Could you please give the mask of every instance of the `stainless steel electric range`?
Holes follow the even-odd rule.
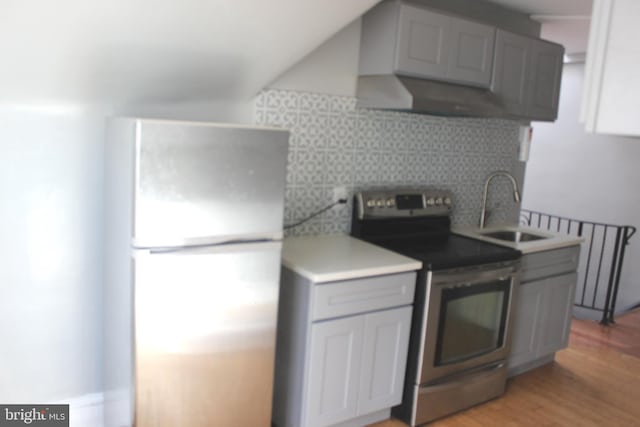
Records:
[[[450,228],[451,194],[446,191],[419,189],[418,190],[372,191],[361,192],[355,195],[351,234],[361,239],[422,261],[424,267],[418,274],[406,377],[402,404],[393,409],[393,414],[412,426],[420,425],[449,414],[499,396],[505,392],[507,370],[506,361],[509,352],[513,299],[519,283],[519,251],[452,234]]]

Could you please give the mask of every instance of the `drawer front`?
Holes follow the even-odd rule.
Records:
[[[437,385],[420,387],[419,385],[414,386],[413,394],[415,401],[415,410],[411,425],[420,425],[441,417],[489,400],[504,394],[506,386],[507,369],[504,363],[499,364],[467,375],[462,379],[447,381]]]
[[[318,320],[354,314],[413,303],[416,278],[416,272],[370,277],[366,278],[315,285],[313,289],[313,301],[312,320]]]
[[[523,255],[521,263],[521,283],[566,273],[569,273],[577,270],[580,252],[580,245],[570,247],[546,251]]]

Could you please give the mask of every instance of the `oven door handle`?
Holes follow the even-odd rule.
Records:
[[[484,368],[472,373],[459,374],[459,379],[452,381],[447,381],[440,384],[426,385],[420,387],[419,394],[429,393],[433,393],[440,390],[444,390],[459,387],[463,385],[470,385],[475,383],[484,381],[486,378],[496,374],[499,370],[504,370],[505,380],[506,378],[506,374],[505,363],[501,362],[488,368]]]
[[[518,274],[518,270],[513,268],[504,268],[506,269],[483,271],[467,271],[459,273],[443,273],[445,274],[434,273],[432,277],[433,284],[439,286],[456,285],[456,286],[461,284],[470,285],[491,281],[500,281],[509,280]]]

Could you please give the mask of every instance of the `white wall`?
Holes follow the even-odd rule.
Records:
[[[0,200],[0,257],[2,264],[0,271],[0,364],[0,402],[40,402],[82,394],[100,389],[101,383],[101,336],[98,320],[101,315],[101,221],[102,143],[94,134],[101,131],[102,123],[97,116],[75,106],[32,107],[26,106],[0,107]]]
[[[564,68],[561,92],[559,117],[555,123],[535,123],[529,162],[527,166],[523,202],[523,208],[579,219],[615,224],[640,226],[640,195],[636,186],[640,181],[640,139],[584,133],[584,125],[578,122],[584,74],[584,64],[567,64]],[[620,287],[619,308],[640,302],[640,239],[636,235],[627,248]]]
[[[4,368],[0,370],[0,402],[40,402],[57,401],[102,391],[102,170],[103,136],[106,117],[113,114],[130,113],[157,116],[250,122],[251,103],[237,103],[139,107],[126,110],[76,104],[51,103],[0,105],[0,253],[0,296],[0,362]]]
[[[79,0],[62,0],[51,4],[29,0],[4,2],[0,18],[0,51],[4,52],[0,76],[0,260],[0,402],[32,403],[58,401],[102,391],[102,158],[105,118],[112,114],[247,123],[251,121],[253,96],[269,81],[374,4],[378,0],[355,0],[348,2],[277,0],[263,2],[256,0],[187,0],[180,2],[152,2],[145,0],[116,0],[87,3]]]
[[[361,24],[361,19],[358,18],[287,70],[267,86],[277,89],[323,93],[332,95],[355,96],[357,79]]]

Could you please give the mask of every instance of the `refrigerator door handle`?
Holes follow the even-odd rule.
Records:
[[[251,251],[264,251],[281,250],[282,246],[282,242],[277,240],[272,240],[258,241],[252,240],[247,242],[237,241],[222,244],[208,245],[198,245],[182,247],[152,248],[136,249],[135,253],[141,256],[148,255],[160,255],[164,254],[183,255],[211,254],[220,253],[229,253]]]

